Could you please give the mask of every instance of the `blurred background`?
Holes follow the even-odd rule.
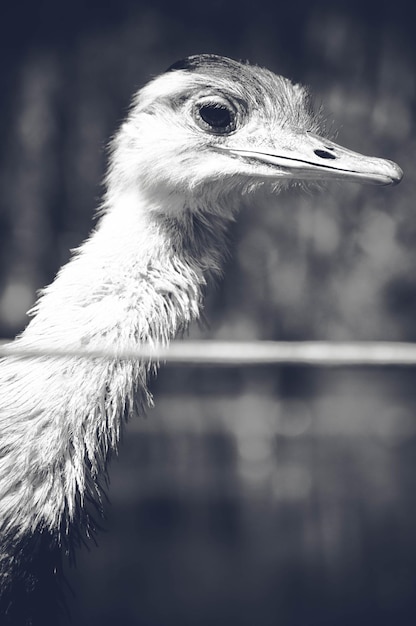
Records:
[[[1,19],[0,130],[0,336],[9,337],[23,329],[37,290],[46,284],[88,233],[101,195],[107,142],[124,117],[133,92],[176,60],[193,53],[211,52],[251,61],[308,85],[327,115],[327,131],[346,147],[399,162],[406,175],[399,188],[362,187],[356,184],[332,184],[316,194],[292,190],[243,212],[232,234],[233,250],[223,282],[209,294],[206,307],[207,327],[191,329],[190,338],[293,340],[416,340],[416,191],[415,154],[416,46],[413,11],[409,2],[362,1],[358,2],[211,0],[208,4],[163,0],[58,3],[48,0],[9,4]],[[96,547],[78,553],[77,568],[68,568],[68,579],[76,595],[69,602],[74,625],[201,626],[321,626],[414,624],[416,605],[416,372],[411,368],[327,368],[267,366],[244,368],[166,366],[153,386],[156,406],[146,418],[130,422],[118,458],[112,462],[109,515]]]

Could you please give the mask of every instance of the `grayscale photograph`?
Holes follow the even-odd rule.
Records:
[[[416,621],[416,101],[416,45],[413,13],[405,0],[337,2],[213,0],[209,3],[125,0],[30,3],[5,6],[1,23],[0,262],[0,625],[11,626],[413,626]]]

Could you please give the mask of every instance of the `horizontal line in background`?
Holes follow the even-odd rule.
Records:
[[[207,341],[180,341],[172,342],[169,347],[153,347],[148,345],[122,350],[78,348],[60,348],[44,345],[40,347],[28,347],[12,342],[0,340],[0,357],[11,356],[24,359],[38,357],[64,358],[68,357],[116,360],[138,360],[198,365],[241,366],[254,364],[300,364],[322,366],[342,365],[391,366],[416,365],[416,344],[396,342],[284,342],[262,341],[238,342]]]

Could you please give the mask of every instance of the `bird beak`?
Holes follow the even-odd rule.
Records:
[[[296,179],[311,179],[315,180],[334,179],[339,179],[384,185],[394,185],[399,183],[404,173],[399,166],[391,161],[378,158],[365,156],[347,149],[331,141],[310,132],[291,135],[286,147],[268,151],[232,148],[223,148],[228,152],[237,156],[263,163],[279,170],[278,176]]]

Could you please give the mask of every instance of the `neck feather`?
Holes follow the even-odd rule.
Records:
[[[45,289],[33,312],[34,317],[18,341],[26,346],[81,347],[123,349],[145,343],[166,344],[199,316],[203,291],[208,274],[218,272],[227,224],[219,217],[206,221],[203,212],[184,209],[175,216],[167,216],[160,206],[146,207],[136,192],[121,197],[107,209],[96,230],[60,271],[54,282]],[[87,532],[92,523],[85,504],[89,501],[101,503],[100,475],[104,473],[110,452],[117,446],[123,417],[142,412],[151,401],[147,386],[148,376],[156,367],[143,362],[91,360],[79,358],[37,358],[26,361],[9,359],[0,370],[0,392],[4,401],[0,416],[1,451],[3,455],[0,462],[0,526],[16,536],[41,528],[67,536],[76,528]]]

